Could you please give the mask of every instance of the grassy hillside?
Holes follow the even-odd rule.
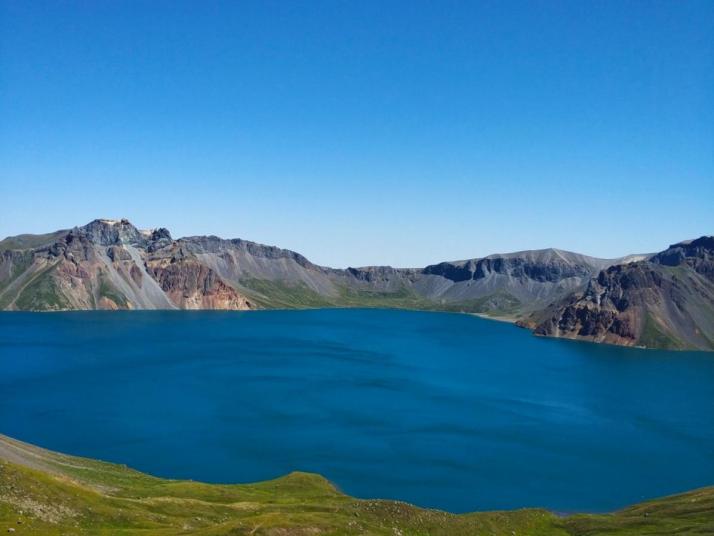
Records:
[[[258,305],[265,308],[291,308],[352,307],[400,308],[411,309],[439,309],[438,305],[423,298],[408,289],[403,287],[396,291],[386,292],[364,289],[354,289],[344,285],[338,287],[339,293],[335,296],[322,295],[309,288],[302,282],[289,283],[285,282],[257,279],[245,279],[240,281],[242,290]]]
[[[24,310],[61,310],[69,308],[69,303],[65,297],[60,291],[57,286],[57,282],[53,279],[52,274],[56,268],[55,264],[44,269],[31,279],[30,281],[21,291],[15,302],[18,308]]]
[[[7,250],[20,250],[33,248],[37,248],[49,245],[53,243],[62,237],[67,234],[68,230],[61,230],[50,233],[42,234],[24,234],[16,236],[8,237],[0,241],[0,251]]]
[[[269,309],[276,308],[294,309],[336,307],[356,308],[387,308],[476,313],[486,313],[496,316],[510,316],[515,314],[520,303],[516,298],[505,292],[499,292],[477,299],[453,302],[432,301],[420,296],[412,290],[403,286],[398,290],[388,292],[364,289],[357,289],[342,285],[337,296],[324,296],[310,289],[302,282],[290,283],[257,279],[243,279],[240,290],[250,297],[253,302],[260,307]]]
[[[360,534],[389,535],[502,535],[506,536],[629,535],[695,535],[714,534],[714,487],[640,504],[610,515],[580,515],[563,518],[542,510],[531,509],[501,512],[483,512],[459,515],[418,508],[401,502],[355,499],[341,493],[320,475],[296,473],[271,481],[241,485],[212,485],[189,481],[164,480],[146,475],[122,466],[58,454],[0,436],[0,532],[33,535],[87,534],[108,535],[317,535]]]

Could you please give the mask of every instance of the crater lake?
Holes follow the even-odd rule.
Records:
[[[455,512],[541,506],[558,511],[609,511],[640,500],[714,484],[714,354],[642,350],[535,337],[515,326],[468,315],[373,309],[325,309],[297,311],[223,312],[134,312],[0,313],[0,433],[58,451],[121,463],[157,476],[218,482],[249,482],[268,479],[297,470],[321,473],[345,492],[359,497],[396,499]]]

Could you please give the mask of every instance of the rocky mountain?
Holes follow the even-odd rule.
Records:
[[[535,314],[524,324],[535,329],[535,334],[625,345],[655,348],[714,350],[714,237],[703,237],[698,239],[674,244],[664,251],[639,262],[614,265],[600,271],[581,292],[576,292]]]
[[[711,290],[703,281],[712,281],[708,260],[697,260],[704,250],[698,241],[680,244],[655,256],[634,256],[617,259],[600,259],[555,249],[516,252],[406,269],[381,266],[340,269],[318,266],[296,252],[239,239],[223,239],[213,236],[197,236],[173,239],[167,229],[139,230],[127,220],[100,220],[75,228],[42,235],[21,235],[0,241],[0,309],[17,310],[112,309],[235,309],[327,307],[391,307],[470,312],[516,320],[535,329],[538,334],[595,340],[614,343],[682,347],[705,347],[711,335]],[[672,283],[661,297],[661,309],[642,308],[653,301],[617,288],[631,289],[633,277],[641,287],[656,276]],[[695,327],[700,331],[675,344],[652,332],[668,334]],[[661,327],[664,318],[674,318],[675,298],[684,308],[673,328]],[[668,272],[682,271],[675,283]],[[629,306],[614,296],[626,295]]]
[[[167,230],[139,231],[127,221],[96,220],[85,226],[32,239],[25,237],[21,241],[14,237],[0,242],[0,307],[7,309],[34,310],[89,309],[160,309],[185,308],[246,309],[251,307],[249,301],[232,287],[226,284],[210,269],[177,247]],[[31,245],[25,249],[15,249],[18,243]]]
[[[614,262],[557,250],[528,251],[455,262],[446,262],[419,269],[399,269],[386,266],[336,269],[315,265],[298,253],[239,239],[226,240],[213,236],[198,236],[173,239],[167,229],[139,230],[126,220],[96,220],[84,226],[44,235],[22,235],[0,241],[0,307],[5,309],[38,310],[127,308],[132,309],[235,309],[373,305],[471,311],[499,315],[519,315],[539,309],[581,287],[598,271]]]

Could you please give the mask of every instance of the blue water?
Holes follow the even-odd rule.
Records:
[[[361,497],[393,498],[454,511],[540,506],[562,511],[606,511],[652,497],[714,483],[714,354],[658,352],[537,338],[514,326],[465,315],[378,310],[319,310],[259,312],[85,312],[48,314],[0,313],[0,432],[59,451],[122,463],[159,476],[219,482],[247,482],[271,478],[296,470],[321,472],[346,492]]]

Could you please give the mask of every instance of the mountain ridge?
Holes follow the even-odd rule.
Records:
[[[225,309],[236,310],[319,307],[389,307],[464,312],[511,319],[541,335],[645,347],[714,349],[714,238],[706,237],[680,242],[659,253],[630,255],[613,259],[602,259],[554,248],[529,250],[433,264],[420,268],[396,268],[389,266],[332,268],[315,264],[299,253],[238,238],[226,239],[211,235],[174,238],[166,228],[139,230],[127,220],[97,219],[85,225],[42,235],[20,235],[0,240],[0,309],[17,310],[129,309]],[[672,270],[681,272],[674,280]]]

